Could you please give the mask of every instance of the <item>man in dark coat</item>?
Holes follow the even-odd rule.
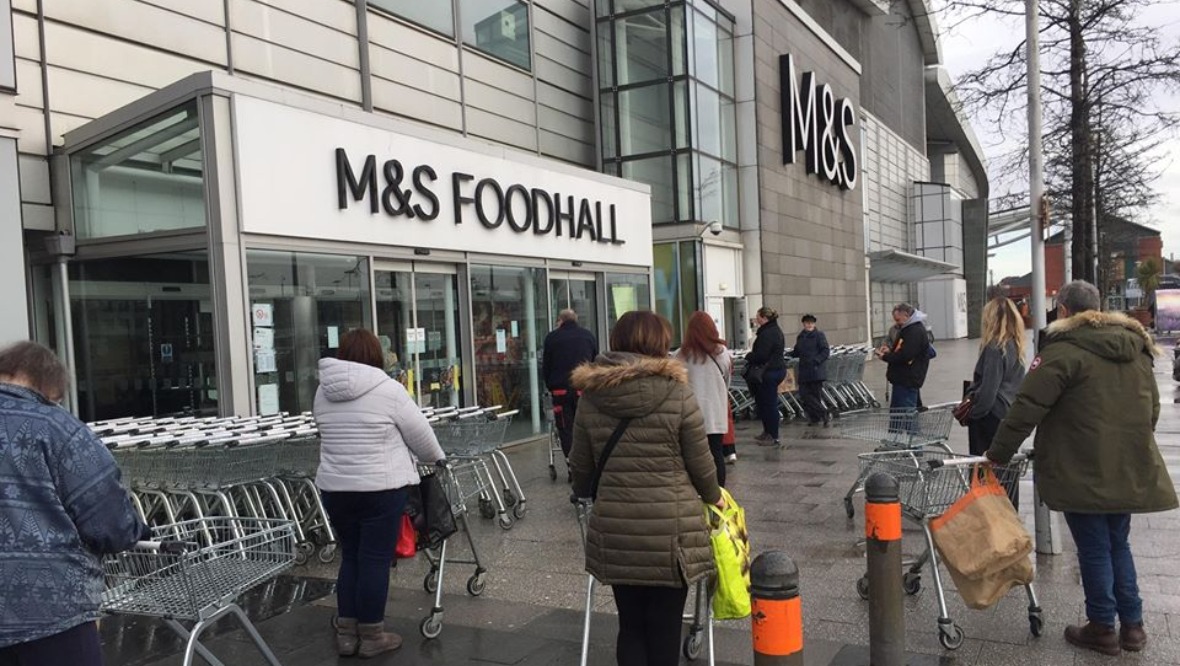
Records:
[[[929,366],[930,343],[924,323],[926,315],[907,303],[901,303],[895,307],[892,314],[895,322],[900,328],[897,338],[888,345],[883,345],[877,352],[878,356],[888,364],[887,379],[892,388],[890,409],[898,411],[916,410],[919,405],[921,388],[924,383]]]
[[[1129,535],[1132,514],[1173,510],[1178,506],[1174,485],[1153,435],[1160,411],[1160,394],[1152,369],[1158,348],[1140,323],[1121,314],[1100,312],[1100,292],[1091,284],[1077,280],[1064,286],[1058,294],[1058,319],[1046,329],[1042,346],[987,452],[987,458],[1000,463],[1008,462],[1035,428],[1036,487],[1048,508],[1063,512],[1075,542],[1084,592],[1087,625],[1066,627],[1065,640],[1075,645],[1109,655],[1144,649],[1147,640]]]
[[[822,394],[823,384],[826,379],[826,362],[830,355],[830,349],[825,334],[816,327],[817,320],[812,314],[805,314],[801,320],[803,328],[798,335],[794,346],[789,355],[799,359],[798,373],[799,393],[810,426],[815,426],[822,422],[825,428],[830,425],[830,417],[822,402]]]
[[[588,330],[579,326],[576,312],[570,309],[560,311],[556,329],[548,334],[543,342],[542,371],[543,379],[552,397],[557,428],[563,453],[568,459],[572,438],[572,430],[578,402],[578,393],[570,387],[570,373],[581,364],[593,361],[598,356],[598,346],[595,336]]]

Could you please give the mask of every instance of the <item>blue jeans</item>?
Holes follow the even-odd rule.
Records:
[[[378,623],[383,621],[388,594],[389,577],[408,493],[406,488],[371,492],[322,492],[323,503],[336,534],[341,556],[336,588],[338,616],[344,618],[355,618],[361,623]]]
[[[907,387],[891,383],[892,390],[890,404],[890,410],[892,414],[906,413],[906,416],[890,416],[889,431],[894,432],[912,431],[916,429],[915,417],[907,415],[916,410],[919,402],[920,389]]]
[[[781,416],[779,409],[778,387],[786,377],[786,368],[768,369],[764,371],[763,381],[756,386],[754,395],[758,413],[762,421],[764,430],[768,434],[775,440],[779,439]]]
[[[1086,617],[1091,622],[1114,626],[1116,618],[1124,624],[1136,624],[1142,622],[1142,601],[1139,595],[1136,572],[1128,538],[1131,521],[1131,514],[1090,514],[1065,512],[1064,516],[1077,546],[1079,564],[1085,596]]]

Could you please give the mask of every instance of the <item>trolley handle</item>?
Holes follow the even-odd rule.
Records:
[[[139,541],[134,545],[134,549],[155,551],[167,554],[182,554],[190,550],[195,550],[199,548],[199,544],[194,542],[172,541]]]
[[[935,459],[927,461],[928,466],[932,469],[944,467],[952,467],[973,466],[979,464],[993,464],[992,460],[984,456],[966,456],[944,459]],[[1018,453],[1011,458],[1008,464],[1014,463],[1018,463],[1033,459],[1034,455],[1032,450],[1027,450]]]

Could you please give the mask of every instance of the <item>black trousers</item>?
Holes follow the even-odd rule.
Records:
[[[619,630],[616,649],[617,662],[619,666],[677,666],[680,662],[680,645],[683,622],[682,618],[688,591],[687,587],[668,587],[612,585],[619,621]]]
[[[88,622],[57,634],[36,640],[0,648],[0,666],[47,666],[52,665],[75,666],[104,666],[102,652],[97,624],[93,622]]]
[[[798,392],[809,423],[817,423],[823,421],[827,421],[829,417],[825,408],[822,402],[822,395],[823,381],[813,381],[800,383]]]
[[[972,456],[981,456],[985,454],[997,432],[1002,419],[994,415],[990,414],[979,419],[974,419],[968,422],[969,451]],[[1011,479],[1004,482],[1007,493],[1014,507],[1019,509],[1019,479]]]
[[[710,451],[715,462],[718,485],[725,487],[726,475],[725,452],[722,443],[725,434],[707,434]]]
[[[574,425],[574,421],[579,400],[578,392],[571,389],[560,395],[553,395],[553,403],[555,415],[555,422],[558,432],[561,447],[564,455],[567,459],[572,445],[572,436]]]

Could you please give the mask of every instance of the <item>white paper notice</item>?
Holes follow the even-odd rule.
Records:
[[[279,412],[279,390],[278,384],[258,385],[258,410],[260,415],[274,414]]]
[[[507,352],[507,340],[506,331],[503,329],[496,329],[495,336],[496,334],[496,352],[502,354]]]
[[[254,346],[255,350],[274,350],[274,332],[273,328],[255,327],[253,332]]]
[[[339,348],[339,327],[335,326],[327,326],[328,348],[331,349]]]
[[[260,349],[255,351],[255,370],[256,374],[274,372],[277,370],[275,353],[273,349]]]
[[[269,304],[257,303],[252,305],[252,317],[253,325],[257,327],[273,327],[273,305]]]
[[[519,322],[514,319],[511,323],[511,337],[515,338],[519,336]]]

